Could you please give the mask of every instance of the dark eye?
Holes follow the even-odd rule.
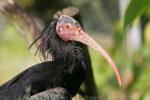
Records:
[[[58,29],[58,32],[60,32],[60,29]]]
[[[69,28],[69,25],[66,25],[67,28]]]
[[[67,24],[66,23],[65,28],[69,29],[70,27],[71,26]]]

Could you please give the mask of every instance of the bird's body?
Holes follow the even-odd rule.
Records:
[[[1,86],[0,91],[0,100],[23,100],[28,97],[29,97],[34,94],[44,91],[51,88],[58,87],[62,87],[66,89],[73,95],[75,95],[83,80],[85,76],[85,69],[82,68],[83,65],[81,63],[78,65],[77,65],[71,62],[67,62],[62,62],[58,63],[54,61],[48,62],[50,61],[42,63],[41,63],[30,68],[21,73],[13,79]],[[68,68],[68,65],[70,65],[70,63],[72,63],[71,66],[73,68]],[[63,66],[65,68],[60,68]]]
[[[46,52],[50,52],[52,55],[53,61],[49,61],[45,62],[35,65],[24,71],[0,87],[0,100],[17,100],[21,98],[21,100],[24,98],[51,88],[58,87],[62,87],[68,90],[68,92],[74,95],[77,93],[78,89],[83,81],[85,77],[87,64],[86,57],[82,49],[83,48],[78,47],[75,42],[69,42],[67,43],[61,40],[55,33],[54,27],[56,23],[55,22],[50,24],[49,24],[45,30],[44,31],[42,40],[43,39],[47,39],[47,41],[41,43],[42,48],[41,48],[43,52],[42,53]],[[47,45],[43,43],[48,42]],[[46,56],[47,55],[43,56],[46,57]]]

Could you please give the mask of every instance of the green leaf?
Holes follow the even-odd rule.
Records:
[[[131,0],[126,10],[124,18],[124,29],[129,25],[133,23],[133,21],[147,9],[150,8],[150,0]]]

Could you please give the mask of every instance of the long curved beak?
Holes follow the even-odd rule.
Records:
[[[94,49],[100,53],[110,64],[112,67],[117,79],[120,86],[122,85],[122,80],[119,72],[115,64],[111,58],[105,50],[93,39],[82,30],[81,29],[80,34],[77,35],[79,36],[74,37],[73,40],[78,41],[84,44],[85,44],[90,47]]]

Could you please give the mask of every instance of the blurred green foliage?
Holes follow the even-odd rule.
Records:
[[[150,0],[131,0],[126,10],[124,20],[124,27],[125,29],[128,25],[132,24],[135,19],[139,16],[146,10],[149,8],[150,8]]]

